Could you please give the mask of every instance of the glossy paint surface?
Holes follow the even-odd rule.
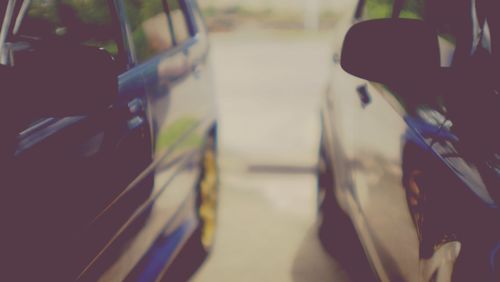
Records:
[[[434,104],[418,103],[409,99],[404,92],[391,91],[388,87],[351,76],[342,69],[338,62],[334,62],[329,86],[323,108],[323,130],[329,155],[332,160],[336,186],[335,191],[339,203],[351,218],[374,270],[382,281],[498,281],[498,270],[496,245],[499,240],[497,202],[494,196],[498,187],[498,173],[491,164],[495,151],[491,149],[486,153],[480,154],[496,136],[492,131],[459,131],[459,125],[471,115],[478,115],[474,102],[465,105],[461,99],[467,94],[457,90],[453,96],[447,97],[451,109],[462,109],[460,113],[443,110]],[[336,27],[335,53],[340,56],[343,35],[355,21],[352,17],[357,3],[353,3],[352,13],[347,13]],[[440,37],[442,66],[448,66],[460,59],[453,43]],[[426,88],[433,98],[442,94],[431,86]],[[455,82],[468,79],[480,73],[469,73],[468,76],[457,77]],[[478,92],[485,90],[477,85],[470,90]],[[477,126],[489,123],[492,118],[481,121]],[[467,122],[473,123],[479,119],[471,119]],[[478,56],[472,53],[471,60]]]
[[[181,1],[189,22],[196,27],[185,42],[160,53],[142,63],[135,61],[134,51],[127,29],[127,16],[122,0],[111,1],[123,33],[123,50],[128,61],[119,78],[119,94],[112,106],[105,112],[81,117],[43,118],[21,130],[14,159],[12,183],[17,190],[8,192],[7,196],[17,199],[12,205],[17,207],[10,232],[15,256],[11,257],[14,276],[22,281],[70,281],[74,280],[87,281],[155,281],[159,278],[198,224],[195,203],[197,181],[201,173],[200,158],[205,141],[215,122],[214,94],[211,84],[208,39],[196,3],[190,0]]]

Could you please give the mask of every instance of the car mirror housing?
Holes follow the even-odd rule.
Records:
[[[392,18],[365,21],[353,25],[345,36],[341,56],[341,66],[347,72],[355,76],[368,80],[396,86],[412,84],[430,79],[440,71],[440,64],[439,46],[436,32],[428,25],[421,20]]]

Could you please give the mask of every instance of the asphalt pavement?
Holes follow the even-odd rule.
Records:
[[[303,34],[291,32],[242,32],[212,34],[212,51],[220,116],[219,144],[221,176],[221,188],[216,245],[211,255],[191,280],[196,282],[271,281],[275,282],[286,281],[350,281],[350,276],[338,260],[327,255],[317,239],[316,187],[317,183],[315,172],[320,133],[319,120],[319,110],[320,96],[325,88],[331,56],[330,43],[332,37],[328,34]]]

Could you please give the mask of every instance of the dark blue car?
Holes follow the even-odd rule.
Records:
[[[216,156],[217,132],[214,96],[207,31],[195,0],[7,0],[0,3],[0,84],[4,108],[0,116],[0,191],[1,221],[0,281],[157,281],[175,272],[175,260],[187,249],[193,258],[206,255],[214,244],[214,235],[218,180]]]
[[[350,236],[340,235],[352,224],[377,279],[383,281],[500,281],[500,94],[500,6],[497,0],[354,0],[348,12],[338,22],[335,32],[335,52],[330,83],[322,108],[323,133],[319,177],[322,219],[320,237],[326,248],[333,253],[343,248],[352,257],[356,241]]]

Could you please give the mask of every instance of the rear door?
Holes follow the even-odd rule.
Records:
[[[116,57],[120,78],[120,94],[113,105],[106,110],[85,116],[70,116],[59,118],[44,116],[33,118],[23,124],[17,132],[16,148],[10,153],[13,158],[9,164],[12,170],[9,183],[2,191],[2,198],[9,201],[7,213],[11,216],[12,226],[6,227],[12,236],[9,243],[12,257],[7,258],[13,265],[6,268],[14,271],[16,277],[24,281],[46,280],[57,281],[73,281],[99,253],[131,215],[140,199],[132,200],[111,214],[103,211],[151,163],[151,142],[148,125],[144,109],[144,91],[141,77],[125,71],[128,62],[121,36],[121,30],[115,14],[113,1],[90,0],[52,1],[32,0],[26,11],[26,15],[18,32],[10,41],[22,47],[14,52],[14,62],[17,53],[31,48],[31,43],[41,40],[60,40],[103,48]],[[107,219],[96,225],[96,220],[104,212]],[[24,119],[20,115],[11,119]]]

